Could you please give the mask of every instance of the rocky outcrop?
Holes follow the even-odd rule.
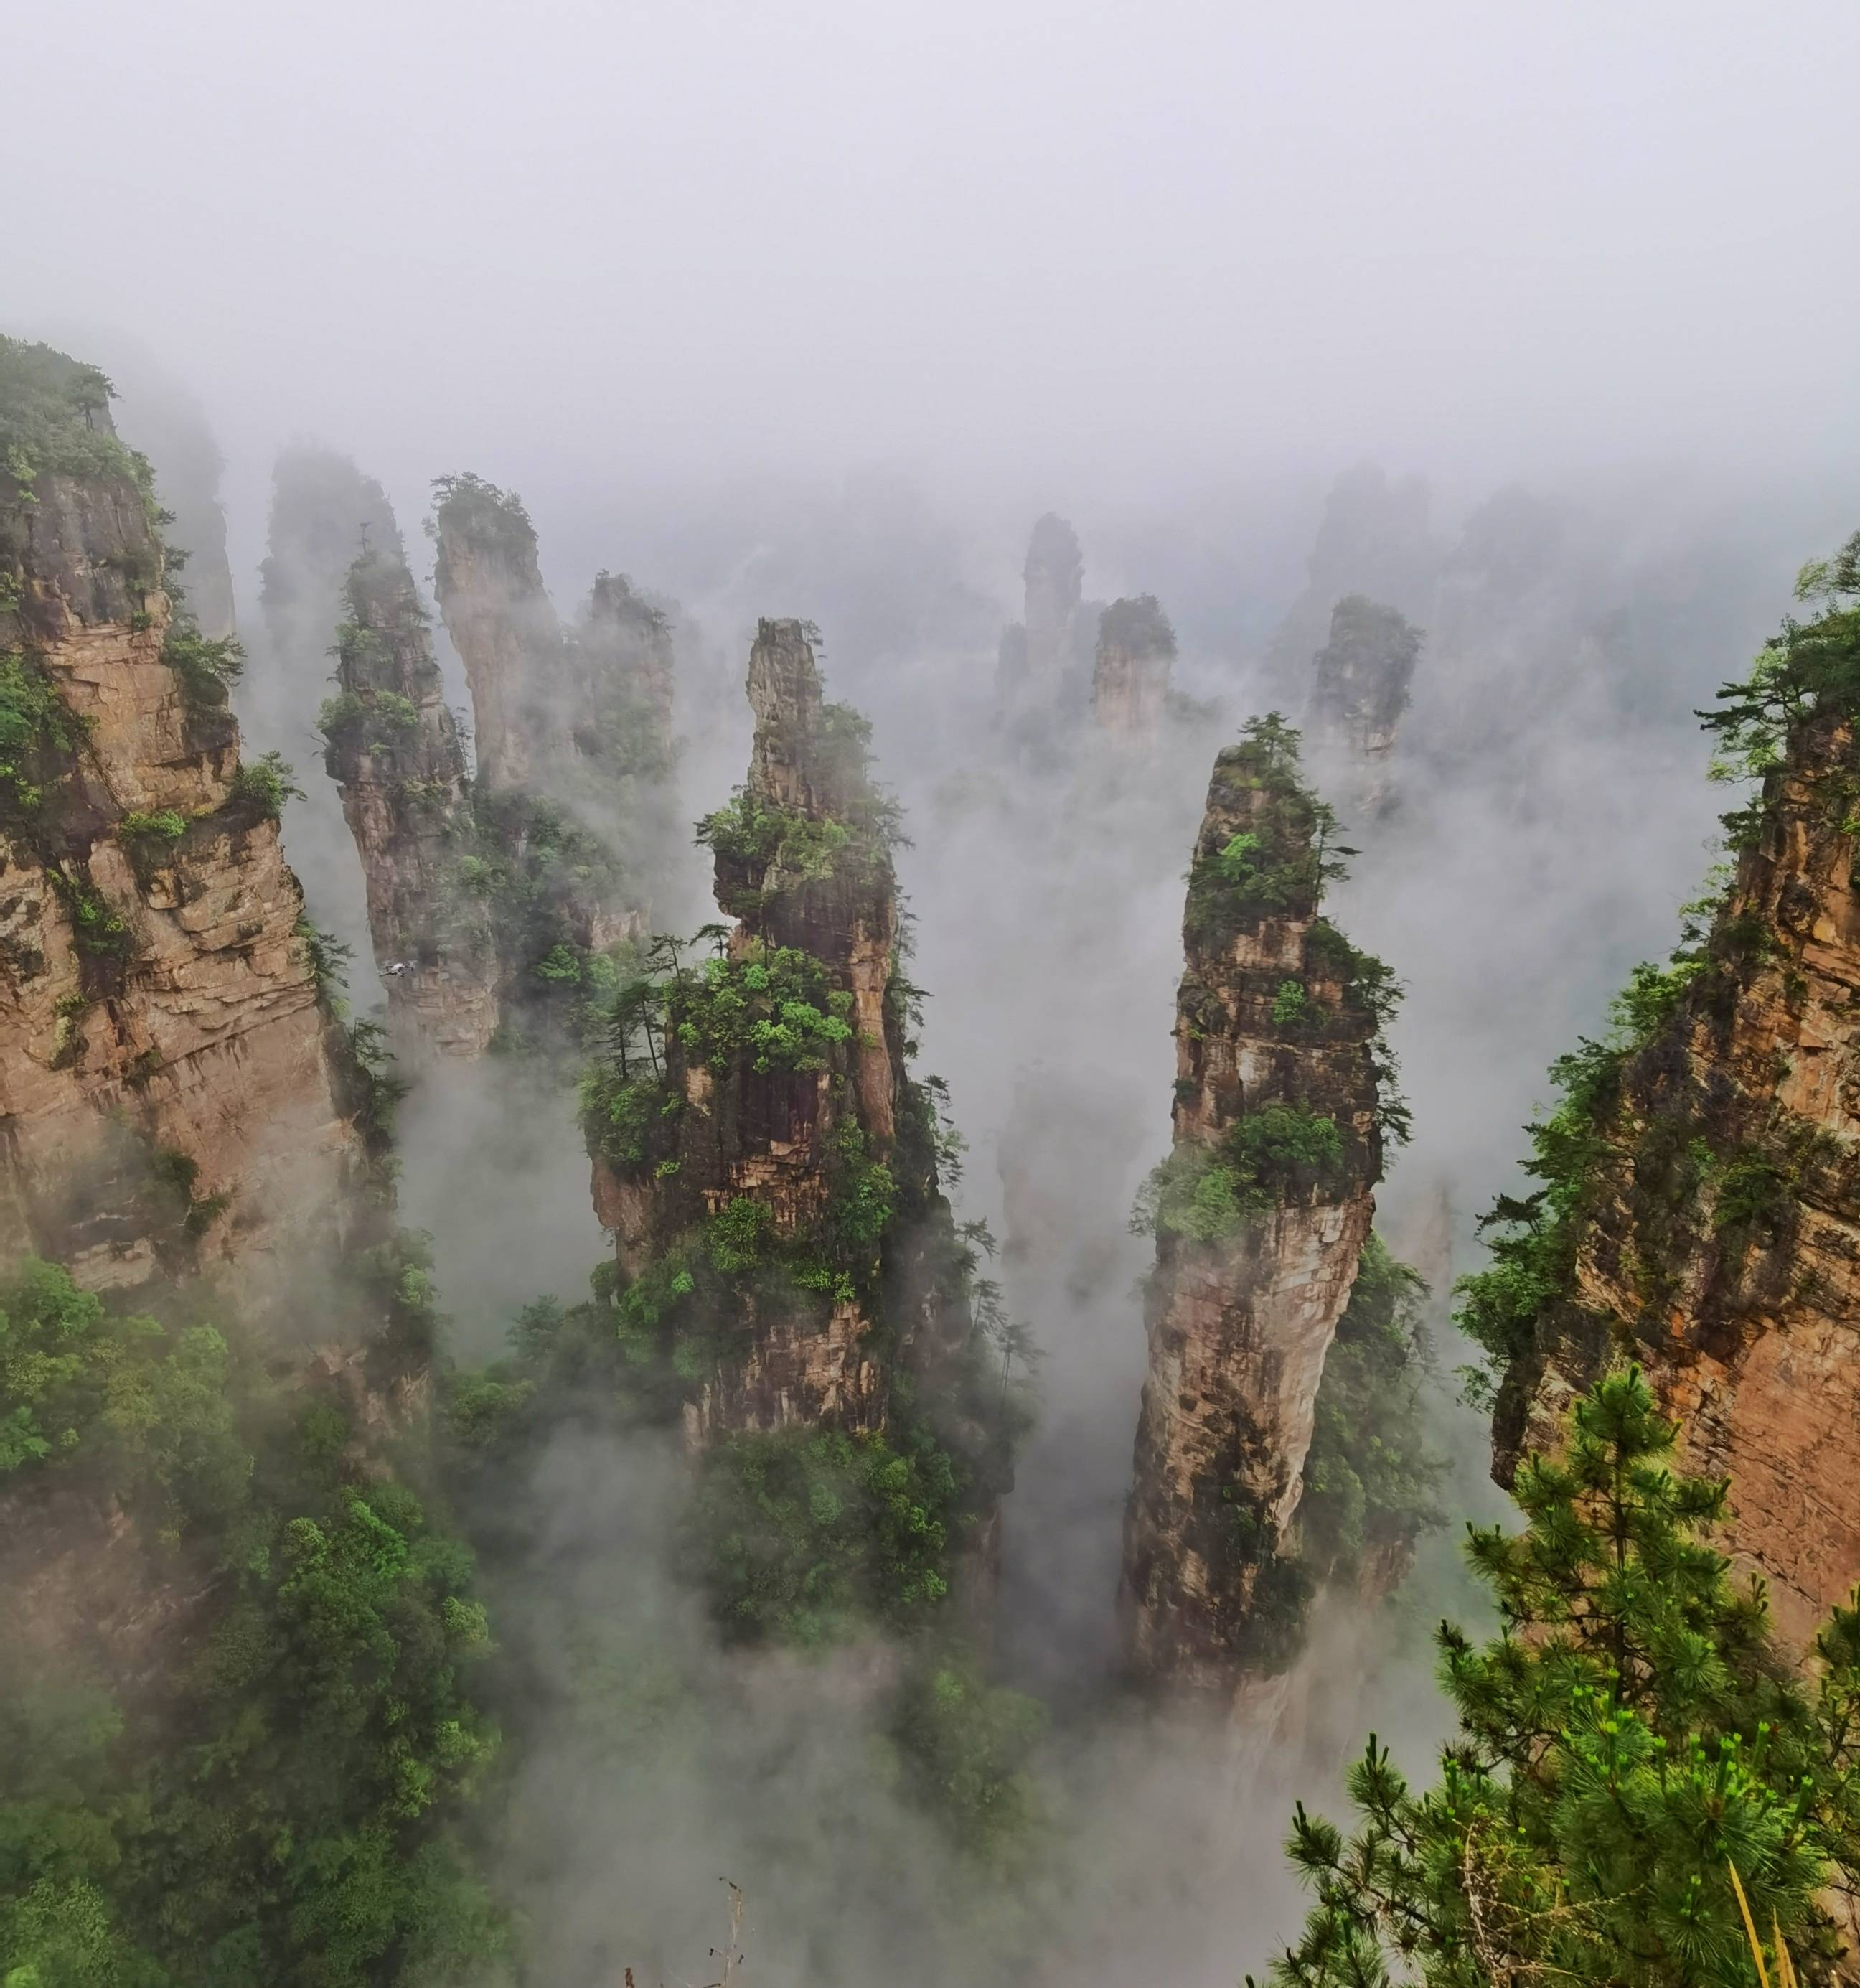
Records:
[[[749,779],[733,803],[703,825],[715,859],[718,903],[738,921],[721,953],[688,983],[681,968],[666,996],[661,1087],[673,1107],[668,1155],[653,1141],[631,1168],[612,1146],[597,1151],[597,1205],[615,1229],[621,1263],[637,1275],[703,1219],[735,1219],[783,1247],[817,1248],[837,1193],[869,1194],[894,1153],[902,1079],[901,1008],[894,990],[898,915],[884,808],[866,773],[865,727],[854,712],[824,703],[810,642],[796,621],[763,621],[752,651],[747,691],[757,720]],[[873,1342],[875,1252],[852,1273],[833,1267],[830,1247],[822,1257],[817,1302],[790,1290],[775,1303],[749,1295],[748,1329],[738,1357],[719,1361],[691,1405],[688,1427],[698,1442],[726,1428],[776,1428],[798,1422],[871,1428],[884,1423],[890,1378]]]
[[[1371,815],[1385,810],[1392,798],[1392,762],[1421,645],[1420,634],[1399,611],[1357,593],[1339,600],[1331,614],[1329,639],[1316,655],[1305,729],[1316,759],[1328,762],[1341,776],[1352,810]]]
[[[1229,1697],[1290,1658],[1307,1587],[1294,1528],[1321,1377],[1368,1235],[1381,1160],[1377,1034],[1392,994],[1385,969],[1353,948],[1320,913],[1323,888],[1338,867],[1325,850],[1334,820],[1300,779],[1297,735],[1275,717],[1254,722],[1217,759],[1190,875],[1185,931],[1187,967],[1179,994],[1173,1150],[1147,1188],[1142,1211],[1157,1234],[1157,1263],[1147,1302],[1149,1356],[1127,1520],[1121,1608],[1129,1664],[1140,1676]]]
[[[795,620],[763,620],[752,650],[747,688],[757,722],[749,778],[732,802],[700,827],[715,856],[717,901],[736,925],[708,929],[714,956],[698,965],[671,958],[667,979],[621,995],[637,1028],[617,1031],[614,1060],[584,1093],[599,1210],[615,1235],[626,1309],[651,1307],[685,1378],[687,1439],[701,1449],[725,1434],[824,1425],[857,1432],[891,1428],[907,1374],[912,1415],[952,1442],[965,1439],[975,1334],[968,1299],[968,1257],[937,1185],[933,1100],[906,1070],[910,996],[900,973],[891,808],[867,773],[867,726],[854,711],[824,701],[808,631]]]
[[[298,932],[302,900],[279,844],[279,776],[266,764],[243,764],[226,688],[237,654],[174,614],[161,585],[163,552],[147,466],[114,440],[101,377],[48,350],[0,347],[0,439],[14,447],[0,497],[0,1250],[59,1256],[93,1286],[140,1282],[162,1266],[198,1261],[231,1270],[249,1294],[343,1230],[360,1156],[311,958]]]
[[[1741,856],[1706,937],[1666,970],[1642,967],[1618,1006],[1616,1041],[1584,1046],[1557,1068],[1564,1103],[1536,1135],[1539,1194],[1497,1206],[1495,1270],[1469,1281],[1464,1321],[1496,1356],[1503,1374],[1494,1426],[1495,1475],[1507,1483],[1527,1452],[1555,1445],[1570,1399],[1613,1359],[1635,1358],[1680,1430],[1678,1468],[1731,1481],[1733,1513],[1721,1542],[1765,1577],[1779,1627],[1800,1645],[1860,1578],[1860,936],[1855,796],[1860,793],[1860,749],[1838,671],[1860,659],[1860,610],[1835,608],[1779,638],[1744,699],[1746,718],[1772,732],[1781,755],[1753,808],[1728,820]],[[1860,592],[1860,539],[1845,576]]]
[[[1093,714],[1100,728],[1113,739],[1126,745],[1152,743],[1161,730],[1168,704],[1171,674],[1176,653],[1175,631],[1154,595],[1116,600],[1104,610],[1099,623],[1092,695]]]
[[[357,557],[347,575],[347,615],[336,634],[338,695],[324,707],[325,768],[340,788],[343,811],[363,866],[373,952],[387,992],[391,1034],[403,1056],[415,1063],[428,1055],[475,1057],[486,1048],[500,1021],[499,973],[490,914],[484,899],[465,888],[459,858],[472,834],[472,799],[460,742],[431,647],[424,613],[397,539]]]

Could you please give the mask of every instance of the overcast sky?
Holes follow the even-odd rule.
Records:
[[[1534,5],[1439,0],[64,0],[7,9],[4,315],[10,327],[121,323],[194,380],[235,449],[300,432],[362,450],[391,478],[470,461],[510,477],[533,457],[612,475],[890,459],[963,474],[1162,479],[1289,458],[1509,465],[1665,453],[1830,465],[1859,441],[1860,133],[1851,107],[1860,23],[1854,0],[1561,0]]]

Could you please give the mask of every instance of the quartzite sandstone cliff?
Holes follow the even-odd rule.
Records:
[[[1767,1577],[1780,1627],[1800,1644],[1860,1578],[1860,899],[1855,848],[1860,749],[1839,702],[1828,698],[1790,729],[1785,757],[1747,821],[1747,847],[1702,949],[1666,974],[1643,972],[1623,1003],[1628,1040],[1613,1053],[1590,1046],[1569,1066],[1564,1107],[1539,1140],[1538,1167],[1550,1189],[1530,1205],[1499,1249],[1533,1263],[1547,1293],[1541,1304],[1504,1314],[1499,1280],[1475,1280],[1471,1320],[1510,1361],[1495,1418],[1495,1463],[1506,1482],[1527,1449],[1554,1446],[1567,1402],[1612,1358],[1640,1361],[1662,1406],[1679,1420],[1682,1467],[1732,1481],[1732,1512],[1723,1542]]]
[[[302,1247],[333,1243],[346,1222],[359,1154],[310,961],[298,932],[302,900],[279,849],[273,783],[241,759],[223,680],[226,661],[171,611],[146,468],[113,441],[101,377],[52,353],[9,347],[6,414],[37,438],[0,490],[0,646],[5,676],[0,870],[0,1248],[59,1256],[93,1284],[137,1283],[178,1260],[236,1265],[249,1293],[285,1272]]]
[[[906,1071],[910,993],[901,975],[889,805],[868,776],[865,722],[850,708],[823,702],[811,644],[800,623],[763,620],[752,650],[748,690],[757,722],[749,779],[734,800],[702,825],[715,858],[717,901],[737,925],[711,930],[711,958],[679,961],[615,1037],[615,1058],[587,1094],[597,1209],[615,1236],[626,1310],[658,1320],[684,1382],[687,1438],[700,1449],[727,1434],[824,1425],[849,1432],[892,1431],[903,1400],[913,1423],[970,1456],[976,1489],[967,1550],[991,1537],[994,1492],[984,1480],[967,1250],[938,1187],[933,1100]]]
[[[1100,618],[1093,681],[1092,710],[1098,725],[1109,736],[1123,744],[1152,744],[1160,732],[1168,708],[1176,643],[1173,629],[1154,595],[1145,595],[1111,603]]]
[[[1188,966],[1179,992],[1174,1148],[1150,1190],[1158,1257],[1148,1302],[1149,1354],[1127,1521],[1121,1604],[1128,1655],[1138,1674],[1225,1696],[1284,1662],[1303,1593],[1292,1530],[1326,1354],[1348,1301],[1370,1226],[1381,1155],[1375,1043],[1385,975],[1319,915],[1329,816],[1298,779],[1296,735],[1268,718],[1218,757],[1192,871],[1185,934]]]

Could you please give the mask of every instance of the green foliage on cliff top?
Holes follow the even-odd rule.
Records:
[[[739,958],[714,958],[675,981],[668,992],[668,1023],[691,1063],[720,1070],[742,1057],[754,1070],[819,1071],[828,1067],[834,1051],[853,1039],[851,992],[831,986],[825,963],[797,948],[756,945]]]
[[[1851,721],[1860,717],[1860,532],[1856,532],[1831,557],[1809,563],[1797,577],[1795,598],[1805,604],[1818,603],[1818,609],[1807,621],[1789,617],[1760,651],[1747,678],[1723,685],[1716,695],[1717,709],[1697,714],[1721,742],[1721,753],[1712,768],[1714,779],[1762,780],[1783,764],[1791,732],[1818,714],[1830,714]],[[1738,850],[1753,845],[1764,815],[1765,796],[1759,790],[1745,806],[1724,817],[1730,846]]]
[[[533,526],[519,495],[508,492],[470,472],[435,478],[432,485],[436,513],[435,522],[441,543],[441,560],[444,561],[444,533],[451,532],[499,547],[513,556],[534,560],[536,542]]]
[[[405,1486],[357,1476],[347,1458],[354,1432],[340,1397],[279,1390],[237,1330],[113,1314],[56,1266],[29,1261],[0,1290],[0,1493],[9,1527],[28,1506],[49,1541],[67,1530],[76,1582],[99,1554],[119,1621],[67,1625],[55,1673],[26,1618],[0,1627],[0,1979],[41,1988],[134,1983],[139,1988],[367,1987],[469,1978],[502,1945],[495,1915],[450,1846],[446,1827],[496,1745],[461,1692],[461,1669],[488,1640],[467,1550],[434,1526]]]
[[[1099,622],[1098,643],[1100,654],[1114,645],[1134,654],[1175,656],[1177,646],[1175,632],[1167,615],[1154,594],[1118,599],[1103,610]]]
[[[1358,1821],[1350,1836],[1298,1807],[1287,1851],[1317,1895],[1304,1933],[1271,1969],[1285,1988],[1364,1988],[1406,1980],[1439,1988],[1490,1988],[1493,1982],[1553,1980],[1605,1988],[1712,1988],[1755,1980],[1727,1868],[1737,1865],[1762,1927],[1775,1923],[1798,1959],[1831,1956],[1838,1943],[1818,1895],[1835,1868],[1852,1871],[1860,1849],[1860,1759],[1853,1736],[1860,1698],[1860,1613],[1840,1609],[1819,1641],[1818,1677],[1798,1682],[1771,1647],[1762,1588],[1733,1584],[1725,1560],[1696,1538],[1726,1510],[1726,1486],[1672,1473],[1673,1427],[1662,1422],[1637,1370],[1608,1375],[1574,1408],[1563,1461],[1533,1460],[1517,1480],[1525,1532],[1471,1531],[1468,1557],[1499,1606],[1502,1633],[1480,1646],[1449,1625],[1439,1631],[1443,1675],[1460,1726],[1434,1787],[1416,1794],[1374,1738],[1348,1784]]]
[[[1304,781],[1300,764],[1300,734],[1276,712],[1246,722],[1239,742],[1223,749],[1216,759],[1209,803],[1243,816],[1246,824],[1223,839],[1198,847],[1189,875],[1185,928],[1191,943],[1218,947],[1238,931],[1277,915],[1310,918],[1317,911],[1327,885],[1348,874],[1344,858],[1354,852],[1340,844],[1336,813]]]
[[[32,486],[42,475],[65,475],[82,478],[122,478],[133,484],[154,519],[153,475],[147,459],[122,443],[110,429],[107,410],[114,389],[99,368],[76,361],[49,346],[0,336],[0,493],[13,505],[37,502]]]

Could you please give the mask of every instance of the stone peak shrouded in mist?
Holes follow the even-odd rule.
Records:
[[[296,445],[281,451],[274,465],[268,555],[262,564],[262,604],[268,620],[276,623],[299,613],[322,642],[351,563],[368,546],[395,557],[404,556],[401,536],[391,507],[379,482],[363,474],[350,458],[335,451],[311,445]]]
[[[431,646],[426,613],[397,543],[362,553],[350,566],[345,590],[348,614],[336,631],[337,692],[322,712],[326,770],[340,786],[343,812],[363,865],[371,947],[384,978],[397,1045],[417,1063],[433,1052],[472,1057],[483,1052],[499,1023],[498,959],[486,902],[465,889],[457,871],[470,838],[472,806],[462,749]]]
[[[1082,591],[1083,559],[1080,541],[1071,524],[1053,512],[1043,513],[1033,526],[1023,568],[1023,579],[1030,587],[1037,584],[1050,588],[1056,597],[1077,605]]]
[[[1218,755],[1190,871],[1184,928],[1186,969],[1179,991],[1173,1150],[1146,1186],[1138,1218],[1156,1235],[1158,1265],[1148,1295],[1149,1359],[1127,1523],[1122,1613],[1132,1667],[1147,1677],[1226,1694],[1284,1667],[1295,1648],[1308,1583],[1293,1529],[1324,1361],[1368,1236],[1391,1114],[1378,1088],[1387,1067],[1378,1037],[1395,995],[1386,968],[1353,948],[1321,914],[1324,887],[1342,873],[1334,815],[1303,779],[1297,733],[1275,714],[1249,723],[1241,740]]]
[[[468,472],[435,480],[435,586],[442,615],[465,668],[472,691],[480,777],[492,791],[533,787],[573,758],[573,726],[584,712],[573,686],[566,640],[541,577],[536,531],[519,497]]]
[[[1422,636],[1399,610],[1358,593],[1340,598],[1332,610],[1327,641],[1315,654],[1306,722],[1314,746],[1338,762],[1355,805],[1375,810],[1386,803],[1390,791],[1388,763],[1394,752],[1402,718],[1408,708]]]
[[[1113,601],[1100,617],[1093,681],[1092,710],[1101,728],[1111,736],[1128,744],[1152,742],[1161,729],[1168,708],[1172,669],[1178,650],[1174,629],[1155,595],[1146,594]]]

